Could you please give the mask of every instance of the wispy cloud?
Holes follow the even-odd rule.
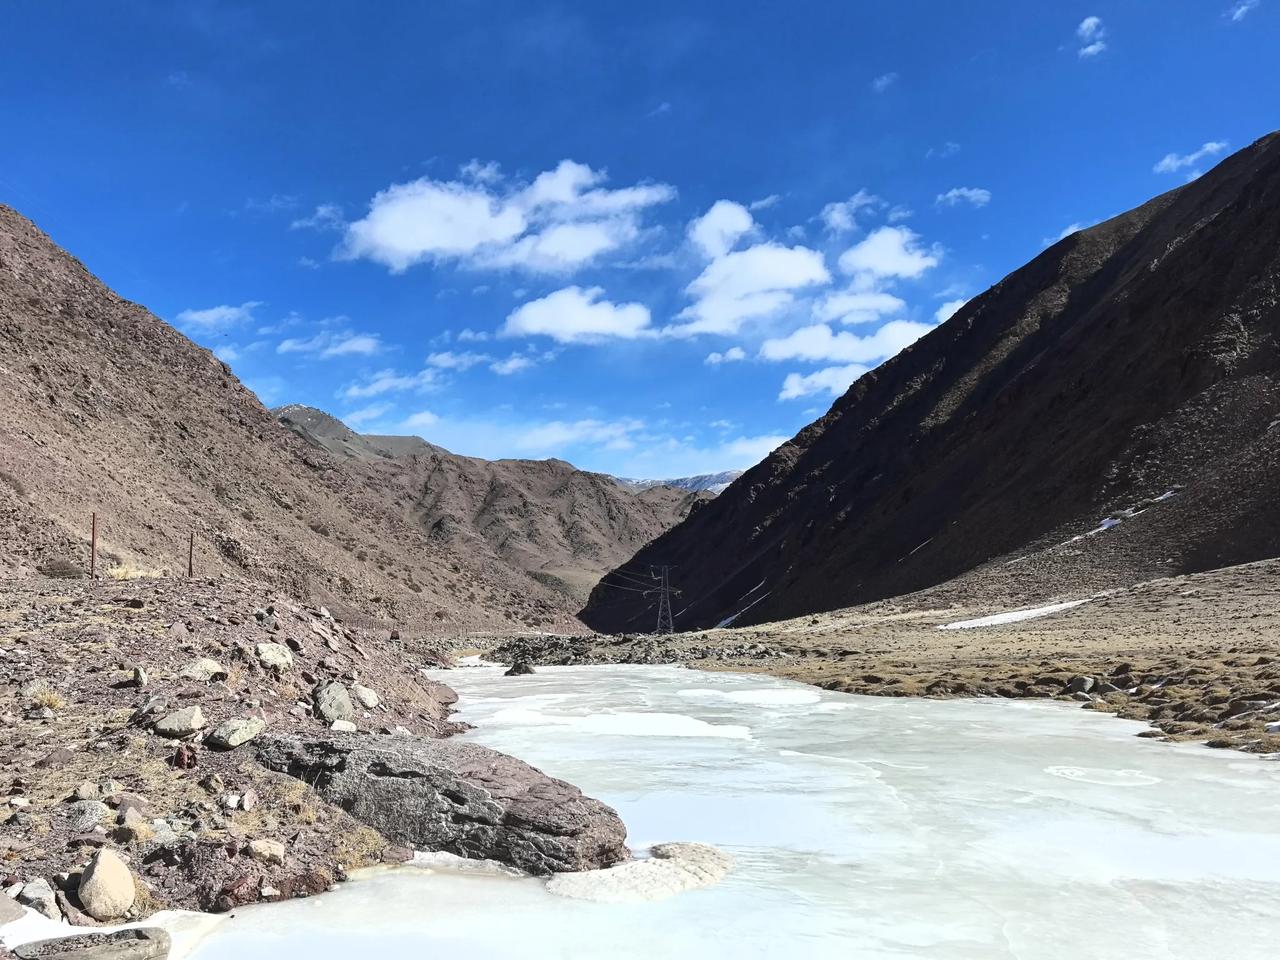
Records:
[[[278,344],[276,350],[277,354],[312,354],[326,359],[353,355],[371,356],[381,352],[383,348],[380,338],[374,334],[324,330],[308,338],[288,338]]]
[[[900,79],[900,75],[896,72],[888,72],[874,78],[871,82],[871,87],[874,92],[878,94],[884,93]]]
[[[175,318],[178,326],[206,331],[220,330],[253,321],[252,312],[264,303],[260,301],[247,301],[237,306],[223,305],[202,309],[184,309]]]
[[[1076,36],[1080,43],[1077,52],[1079,58],[1089,58],[1099,55],[1108,48],[1107,39],[1107,31],[1100,17],[1092,15],[1084,18],[1077,27]]]
[[[1261,0],[1241,0],[1233,5],[1226,11],[1226,15],[1232,22],[1238,22],[1242,20],[1251,12],[1259,6]]]
[[[990,191],[984,188],[964,187],[956,187],[938,195],[935,202],[937,206],[954,207],[961,204],[967,204],[972,207],[979,208],[988,204],[992,196]]]
[[[741,347],[733,346],[722,352],[712,352],[707,355],[704,361],[707,365],[718,366],[726,363],[739,362],[746,359],[746,353]]]
[[[1153,166],[1153,173],[1175,173],[1190,168],[1194,168],[1202,161],[1223,153],[1228,147],[1228,143],[1221,141],[1210,141],[1203,144],[1199,149],[1187,154],[1168,153]]]

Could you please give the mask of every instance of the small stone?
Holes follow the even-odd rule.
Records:
[[[0,894],[0,926],[4,925],[21,918],[25,915],[25,911],[12,899],[6,895]]]
[[[229,674],[221,664],[208,657],[195,660],[185,665],[180,672],[181,678],[197,682],[209,682],[217,680],[225,680]]]
[[[134,666],[131,672],[130,678],[125,682],[125,686],[140,688],[147,686],[149,679],[147,672],[140,666]]]
[[[68,805],[67,809],[69,828],[76,833],[86,833],[91,831],[101,823],[111,813],[107,805],[97,800],[79,800]]]
[[[52,920],[61,921],[61,914],[57,904],[55,891],[45,879],[37,879],[25,884],[22,888],[17,897],[18,902],[33,909]]]
[[[240,808],[242,798],[240,794],[236,793],[229,793],[224,795],[221,799],[222,804],[225,809],[229,811],[233,811]]]
[[[103,793],[99,785],[90,781],[83,781],[76,789],[73,794],[74,799],[82,801],[95,801],[102,799]]]
[[[265,669],[278,673],[282,673],[292,668],[293,664],[293,656],[288,646],[270,642],[262,642],[255,645],[255,653],[258,660]]]
[[[223,749],[233,749],[251,740],[262,732],[266,727],[265,721],[257,717],[228,719],[213,730],[206,738],[206,744]]]
[[[378,707],[380,703],[380,699],[377,693],[372,689],[357,683],[352,685],[352,693],[357,701],[366,709],[372,710]]]
[[[527,661],[517,660],[511,666],[504,674],[506,676],[512,676],[529,675],[535,672],[533,668]]]
[[[171,765],[177,769],[192,769],[197,765],[198,759],[196,748],[190,744],[183,744],[178,747],[170,761]]]
[[[95,854],[81,876],[78,893],[84,912],[95,919],[104,921],[122,917],[133,905],[136,893],[133,877],[124,861],[115,853],[103,848]]]
[[[254,810],[258,803],[258,796],[255,790],[251,788],[244,792],[241,798],[240,808],[246,812]]]
[[[355,711],[349,693],[343,685],[335,681],[325,681],[317,685],[313,693],[316,712],[323,719],[328,722],[353,719]]]
[[[1095,681],[1092,677],[1082,676],[1076,676],[1067,682],[1065,688],[1065,692],[1070,694],[1083,693],[1088,693],[1094,689]]]
[[[174,711],[157,721],[154,728],[157,734],[170,738],[181,738],[195,734],[205,726],[206,722],[200,707],[194,706]]]
[[[332,722],[329,728],[335,732],[356,733],[358,729],[354,722],[347,720],[340,719]]]
[[[167,635],[170,641],[176,644],[180,644],[189,641],[190,637],[190,632],[184,623],[180,622],[176,622],[169,627]]]
[[[1079,702],[1086,703],[1093,702],[1093,697],[1089,694],[1081,691],[1077,691],[1071,694],[1072,699]]]
[[[268,864],[284,864],[285,850],[284,844],[278,841],[263,839],[256,839],[249,842],[248,847],[251,856],[255,859]]]

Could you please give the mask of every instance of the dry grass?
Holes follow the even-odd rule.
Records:
[[[30,696],[31,703],[35,706],[58,710],[62,709],[66,704],[65,698],[45,682],[41,682],[31,689]]]
[[[129,581],[141,579],[148,579],[161,578],[168,575],[168,571],[158,568],[146,567],[127,561],[109,568],[106,572],[108,577],[117,581]]]

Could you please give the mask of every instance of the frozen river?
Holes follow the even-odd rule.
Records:
[[[1198,746],[1172,746],[1134,737],[1141,725],[1058,704],[1010,701],[928,701],[850,696],[757,676],[700,673],[671,667],[540,668],[534,676],[508,678],[483,666],[440,674],[461,694],[461,716],[478,727],[469,737],[520,757],[614,805],[628,824],[633,849],[672,839],[716,844],[736,857],[736,867],[722,883],[656,903],[600,904],[552,896],[538,880],[409,867],[379,872],[318,898],[238,911],[196,954],[202,960],[375,957],[550,958],[770,957],[971,960],[1270,959],[1280,937],[1280,765]]]

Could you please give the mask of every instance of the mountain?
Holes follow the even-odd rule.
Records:
[[[660,480],[640,479],[613,477],[614,481],[625,488],[632,491],[649,489],[654,487],[663,486],[698,492],[706,492],[717,495],[725,490],[744,471],[732,470],[680,478]]]
[[[455,553],[484,558],[518,569],[580,606],[599,577],[628,558],[643,545],[674,525],[710,495],[663,485],[628,494],[607,476],[579,470],[562,460],[485,460],[457,455],[416,437],[360,435],[324,412],[297,404],[274,410],[278,419],[308,443],[347,460],[347,469],[371,486],[394,493],[395,500],[409,504],[404,514],[433,540]]]
[[[1065,238],[979,296],[915,344],[856,382],[831,410],[626,564],[631,570],[672,563],[677,629],[771,621],[919,591],[983,591],[1026,600],[1099,590],[1153,576],[1200,571],[1280,554],[1280,212],[1280,134],[1271,134],[1227,159],[1204,176],[1105,223]],[[652,599],[601,583],[581,616],[600,631],[645,628],[652,622]]]
[[[582,629],[573,615],[591,578],[673,522],[687,509],[684,491],[660,491],[638,500],[598,477],[556,462],[483,464],[409,438],[362,438],[350,432],[320,442],[284,425],[215,357],[142,307],[118,297],[19,213],[0,205],[0,469],[0,578],[22,578],[38,571],[74,573],[88,567],[93,513],[97,515],[100,572],[121,576],[184,572],[192,536],[197,577],[250,580],[327,607],[352,622],[436,634],[483,630]],[[559,565],[541,569],[525,555],[542,549]]]

